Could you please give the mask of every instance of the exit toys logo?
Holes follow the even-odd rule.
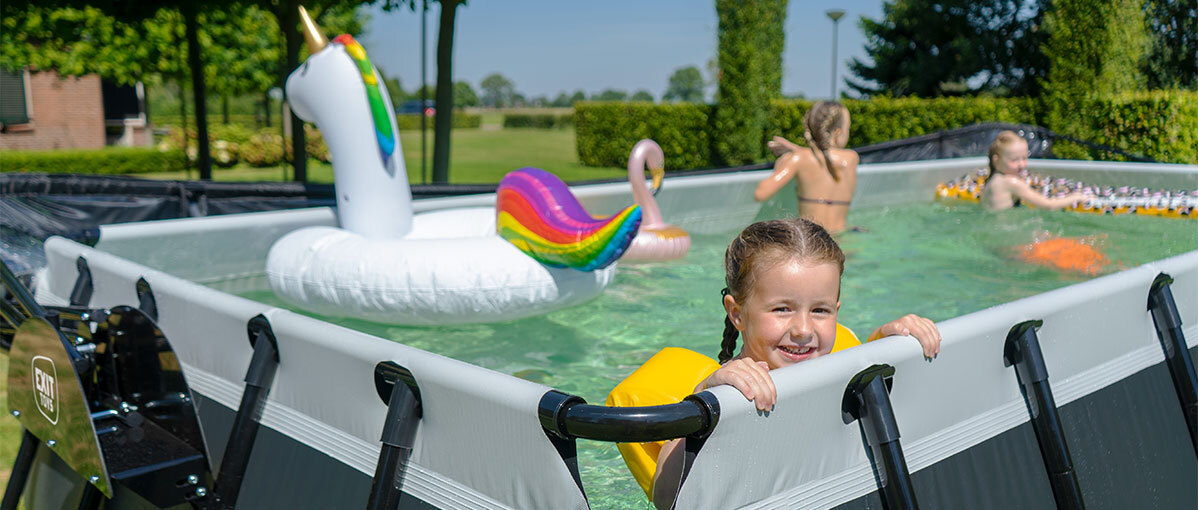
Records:
[[[39,410],[43,416],[56,426],[58,419],[58,387],[55,367],[52,359],[42,356],[35,356],[32,361],[32,370],[33,386],[35,394],[35,401]]]

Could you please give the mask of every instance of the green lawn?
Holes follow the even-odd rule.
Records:
[[[449,178],[451,183],[496,183],[508,172],[526,166],[534,166],[554,173],[566,181],[573,181],[606,178],[616,178],[626,175],[626,169],[611,167],[587,167],[579,164],[575,147],[575,135],[573,129],[501,129],[497,130],[461,129],[452,132]],[[217,181],[283,181],[284,169],[280,167],[262,168],[240,166],[229,169],[214,169],[213,179]],[[426,181],[421,177],[421,137],[419,131],[402,131],[400,134],[410,183],[418,184]],[[311,159],[308,168],[308,181],[318,183],[333,183],[332,166]],[[184,171],[163,173],[137,174],[138,177],[181,180],[189,177]],[[431,180],[433,143],[433,132],[427,134],[426,147],[428,156],[425,171]],[[194,170],[189,174],[193,179],[198,176]],[[287,178],[291,177],[291,169],[286,168]]]
[[[10,476],[12,467],[21,442],[22,429],[18,421],[10,415],[7,400],[7,379],[8,355],[0,355],[0,488],[7,487],[7,482]]]

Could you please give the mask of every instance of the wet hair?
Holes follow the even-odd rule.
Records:
[[[839,102],[833,101],[820,101],[815,104],[803,115],[804,136],[809,146],[813,152],[817,150],[822,154],[825,165],[835,181],[840,179],[832,162],[828,156],[828,151],[831,147],[834,131],[841,127],[847,108]]]
[[[725,254],[725,295],[730,295],[742,305],[751,293],[761,272],[772,265],[788,260],[800,260],[810,263],[835,263],[843,276],[845,256],[834,239],[822,226],[804,218],[794,218],[756,222],[745,228],[729,245]],[[729,316],[725,315],[725,325],[719,358],[721,364],[733,358],[739,333]]]
[[[989,172],[988,176],[993,174],[996,170],[994,164],[994,156],[1001,156],[1001,151],[1020,141],[1026,142],[1022,137],[1013,131],[1005,130],[1000,132],[992,143],[989,148],[987,157]]]

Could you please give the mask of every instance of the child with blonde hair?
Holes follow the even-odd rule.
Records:
[[[726,287],[723,292],[723,304],[726,311],[724,335],[719,360],[721,366],[694,387],[696,393],[717,385],[731,385],[763,411],[773,409],[778,394],[768,371],[823,356],[831,352],[835,341],[840,300],[840,282],[844,267],[844,254],[826,230],[814,222],[800,218],[758,222],[746,227],[730,244],[725,253]],[[681,482],[684,447],[679,439],[665,443],[659,454],[653,488],[653,499],[658,508],[670,508]],[[930,360],[939,354],[941,340],[939,332],[932,320],[914,315],[907,315],[881,326],[868,337],[869,341],[892,335],[910,335],[921,344],[924,356]],[[737,353],[737,339],[742,336],[744,341]]]
[[[796,180],[799,215],[812,220],[833,232],[844,230],[848,211],[855,189],[859,159],[856,152],[845,148],[848,141],[850,122],[849,111],[840,102],[822,101],[815,104],[803,117],[804,133],[808,146],[804,148],[778,136],[766,144],[778,158],[775,162],[773,174],[759,183],[754,194],[755,201],[765,201],[782,189],[792,178]]]
[[[1027,181],[1026,176],[1029,150],[1026,140],[1012,131],[1001,131],[988,150],[989,175],[986,180],[981,196],[980,201],[985,209],[995,211],[1012,208],[1024,202],[1041,209],[1055,210],[1071,206],[1083,200],[1085,196],[1080,192],[1074,192],[1058,197],[1047,197],[1035,191]]]

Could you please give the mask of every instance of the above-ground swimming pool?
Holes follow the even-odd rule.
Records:
[[[1130,215],[1104,217],[1020,208],[1000,214],[986,213],[977,204],[954,200],[853,209],[848,220],[865,231],[849,231],[837,237],[847,255],[839,320],[863,338],[883,323],[910,312],[941,321],[1093,278],[1097,275],[1062,271],[1021,261],[1018,257],[1020,247],[1047,236],[1085,238],[1111,260],[1099,273],[1106,274],[1198,249],[1198,229],[1189,221]],[[673,262],[621,265],[614,283],[598,298],[586,304],[527,319],[500,323],[433,327],[391,326],[357,320],[312,316],[376,336],[553,387],[601,404],[609,390],[663,347],[684,347],[714,357],[719,352],[724,310],[721,303],[724,250],[734,233],[697,235],[686,258]],[[612,443],[586,441],[580,444],[580,467],[588,498],[595,508],[651,508]],[[768,203],[756,219],[793,216],[791,205],[784,200]],[[245,291],[243,297],[285,308],[289,307],[268,289]]]
[[[666,220],[690,230],[694,244],[686,258],[677,262],[620,266],[614,284],[592,302],[538,317],[497,324],[432,327],[401,327],[287,313],[266,284],[261,263],[273,239],[298,226],[334,222],[329,209],[271,213],[105,227],[95,251],[61,239],[47,243],[49,269],[38,278],[39,299],[61,302],[72,288],[76,256],[86,257],[97,285],[92,307],[136,302],[133,283],[144,276],[159,297],[160,325],[175,347],[198,402],[209,442],[219,445],[247,362],[244,320],[261,312],[271,321],[280,342],[280,376],[262,421],[269,428],[260,469],[249,474],[261,487],[244,489],[242,503],[256,507],[321,502],[359,507],[374,467],[383,408],[363,375],[377,362],[393,359],[412,370],[426,397],[425,412],[405,491],[418,500],[440,507],[593,508],[648,507],[612,443],[580,441],[578,460],[585,500],[536,422],[534,401],[549,387],[601,404],[608,390],[663,346],[680,346],[715,356],[722,328],[723,251],[729,239],[750,221],[794,214],[793,194],[760,206],[746,199],[763,172],[671,179],[659,198]],[[1092,400],[1106,388],[1138,384],[1142,373],[1160,372],[1160,347],[1144,328],[1146,313],[1139,294],[1157,272],[1171,272],[1191,349],[1198,321],[1198,230],[1191,221],[1134,216],[1099,216],[1021,209],[989,215],[970,202],[932,202],[934,185],[985,164],[982,158],[863,166],[850,223],[866,230],[838,236],[847,257],[840,321],[864,336],[882,322],[912,312],[940,321],[945,343],[939,360],[925,365],[913,340],[892,338],[777,373],[781,393],[775,416],[758,417],[735,391],[713,390],[725,413],[685,484],[679,500],[719,508],[749,504],[784,507],[876,504],[877,492],[857,430],[825,410],[836,406],[848,377],[875,362],[897,367],[892,396],[917,491],[929,506],[1039,506],[1046,489],[1043,473],[1025,469],[988,489],[978,480],[1039,459],[1033,439],[1029,453],[1003,458],[1012,445],[1028,447],[1027,416],[1011,369],[1001,365],[1002,337],[1018,320],[1045,319],[1041,334],[1060,405],[1094,412]],[[1111,465],[1098,460],[1082,438],[1072,444],[1091,503],[1141,502],[1151,492],[1157,505],[1189,504],[1195,494],[1175,489],[1198,473],[1193,459],[1165,459],[1179,430],[1175,426],[1132,445],[1152,452],[1154,469],[1120,457],[1121,447],[1102,445]],[[1198,168],[1181,166],[1033,161],[1031,170],[1154,187],[1198,189]],[[1048,236],[1083,237],[1109,258],[1097,275],[1064,273],[1018,261],[1018,247]],[[585,205],[601,214],[630,202],[626,185],[595,185],[576,190]],[[776,444],[747,464],[740,435],[787,438],[799,429],[808,433],[795,445]],[[418,201],[416,210],[488,204],[494,195]],[[1115,498],[1102,481],[1121,464],[1141,470]],[[719,482],[749,467],[772,475],[722,488]],[[298,489],[285,497],[264,488],[280,479]],[[1008,494],[999,488],[1028,484],[1031,496]],[[1135,481],[1164,476],[1151,490],[1136,489]]]

